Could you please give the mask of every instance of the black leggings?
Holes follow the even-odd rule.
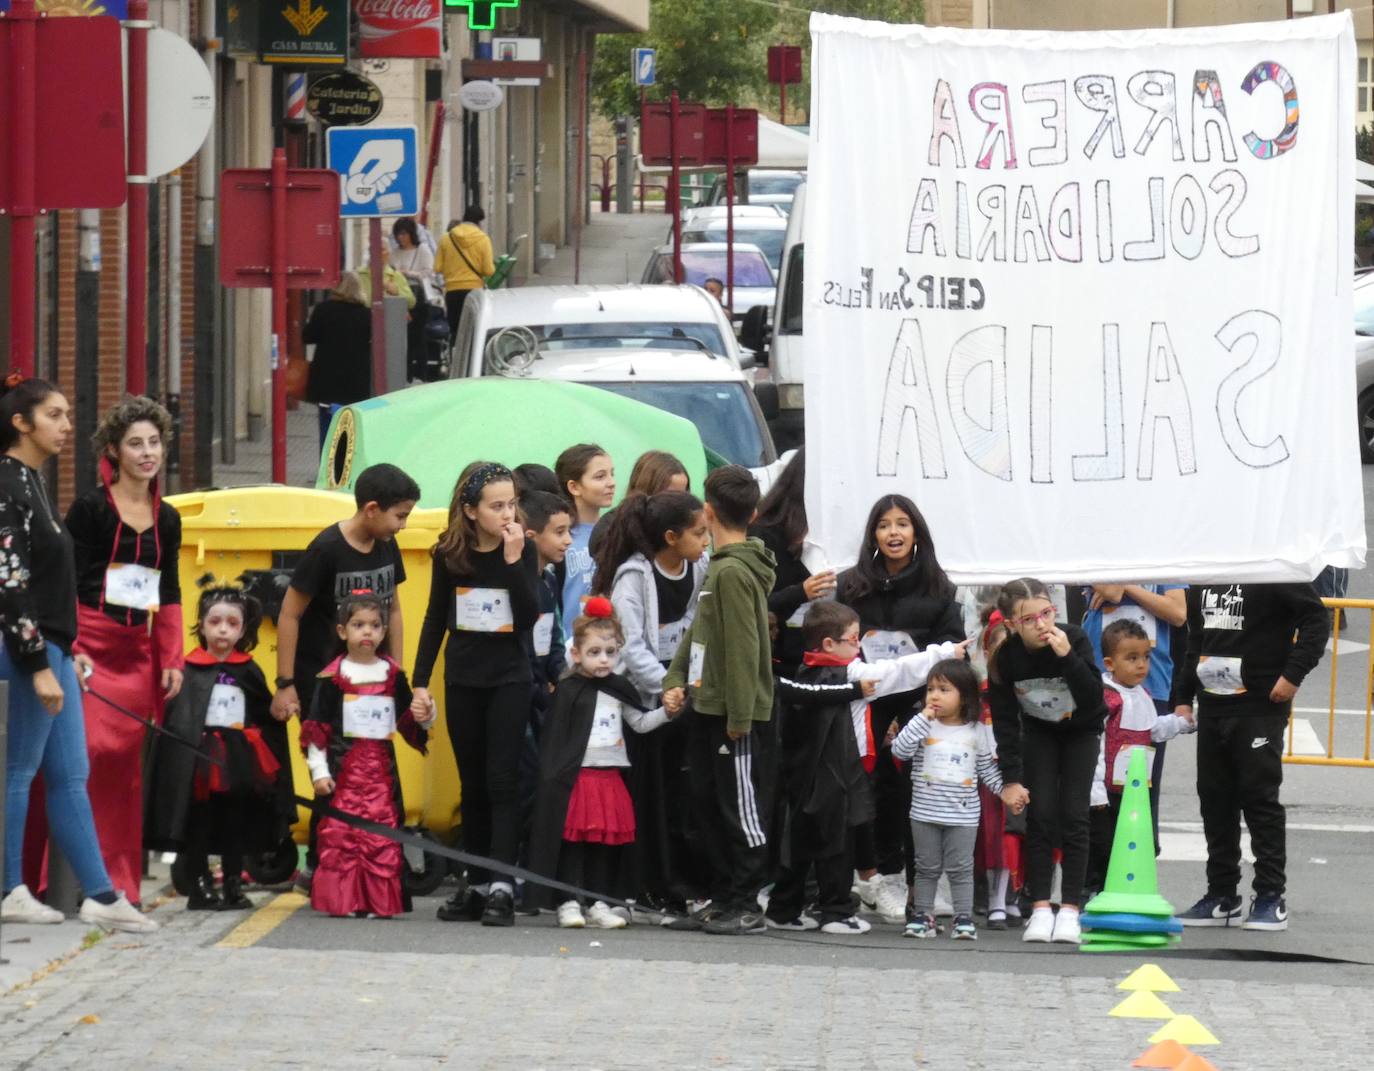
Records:
[[[624,891],[618,887],[618,875],[622,869],[620,856],[627,846],[565,841],[561,845],[556,877],[560,881],[607,896],[621,898]],[[590,897],[580,897],[580,903],[589,907]]]
[[[512,864],[516,863],[520,836],[519,765],[530,714],[530,684],[526,682],[481,688],[446,685],[447,724],[461,781],[461,810],[464,847],[468,852]],[[469,868],[469,882],[479,885],[493,879],[485,869]],[[498,874],[495,879],[510,882],[509,878]]]
[[[227,795],[217,794],[206,801],[190,803],[187,814],[185,850],[193,876],[198,877],[208,873],[208,859],[210,844],[219,844],[223,878],[227,879],[239,879],[243,871],[243,854],[244,833],[242,821],[242,809],[236,800]]]
[[[1050,894],[1056,833],[1062,853],[1062,903],[1081,906],[1089,852],[1090,807],[1091,787],[1099,752],[1100,733],[1084,732],[1040,725],[1029,719],[1023,719],[1022,738],[1024,781],[1030,795],[1025,842],[1028,896],[1034,901],[1048,901]]]

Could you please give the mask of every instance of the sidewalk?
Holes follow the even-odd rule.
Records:
[[[318,406],[303,401],[296,409],[287,411],[287,482],[293,486],[314,487],[319,467]],[[258,441],[237,440],[235,462],[231,465],[222,462],[217,447],[214,468],[214,486],[218,488],[271,483],[271,428],[266,426]]]

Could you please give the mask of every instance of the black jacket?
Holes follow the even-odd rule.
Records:
[[[77,602],[73,543],[53,504],[41,475],[16,458],[0,454],[0,627],[9,656],[19,672],[30,675],[49,666],[45,644],[52,643],[69,655],[77,633]]]
[[[535,653],[535,638],[533,630],[525,635],[526,648],[530,662],[532,681],[531,723],[537,738],[542,729],[543,723],[552,702],[550,686],[558,683],[566,667],[566,658],[564,638],[558,619],[562,588],[557,583],[552,566],[539,573],[536,583],[539,615],[552,614],[548,653],[542,656]]]
[[[1288,715],[1290,704],[1271,703],[1268,695],[1280,676],[1298,686],[1322,658],[1330,629],[1330,617],[1311,583],[1291,583],[1194,586],[1188,590],[1188,645],[1185,663],[1177,681],[1178,703],[1191,703],[1196,696],[1199,716],[1262,715]],[[1199,663],[1214,658],[1239,658],[1239,674],[1245,689],[1237,694],[1216,694],[1199,685]]]
[[[623,676],[615,674],[602,678],[590,678],[575,674],[566,677],[560,682],[544,726],[539,749],[539,785],[531,825],[529,852],[530,870],[557,879],[563,832],[571,792],[581,770],[595,713],[597,696],[603,691],[634,710],[643,710],[636,688]],[[539,886],[534,901],[542,907],[553,907],[569,898],[567,894]],[[614,890],[595,890],[615,894],[617,889],[623,889],[631,871],[631,853],[618,853],[622,872],[613,878]]]
[[[316,345],[309,370],[306,394],[307,400],[319,403],[348,404],[372,397],[371,368],[371,308],[353,302],[330,298],[314,307],[302,333],[303,342]]]
[[[774,586],[768,597],[768,611],[775,617],[778,630],[777,639],[773,646],[774,663],[784,667],[794,667],[801,663],[804,652],[801,629],[787,627],[787,622],[807,600],[802,584],[812,575],[794,549],[787,546],[781,532],[777,528],[756,526],[750,529],[750,534],[758,537],[776,560]]]
[[[1013,634],[998,648],[989,671],[988,695],[1000,766],[1005,784],[1023,783],[1021,735],[1025,731],[1061,733],[1101,733],[1107,714],[1101,673],[1096,664],[1093,649],[1085,633],[1077,625],[1061,625],[1071,644],[1068,654],[1061,658],[1049,646],[1030,651],[1018,635]],[[1063,712],[1065,706],[1071,712],[1061,720],[1048,720],[1048,716]]]
[[[863,697],[859,684],[849,684],[845,666],[801,666],[789,677],[779,677],[775,683],[775,697],[778,707],[782,786],[795,831],[802,831],[814,858],[826,858],[844,851],[848,830],[872,820],[875,811],[869,780],[860,757],[849,704]]]

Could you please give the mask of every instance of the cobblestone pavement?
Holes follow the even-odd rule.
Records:
[[[878,931],[865,951],[845,947],[844,939],[812,941],[672,935],[638,926],[622,932],[558,931],[547,918],[503,932],[433,922],[433,898],[403,921],[366,921],[318,919],[306,909],[291,916],[262,944],[239,950],[215,946],[240,917],[188,914],[176,902],[157,911],[165,929],[151,940],[111,936],[48,976],[0,998],[0,1063],[9,1068],[360,1068],[742,1068],[1125,1069],[1161,1023],[1107,1015],[1124,995],[1114,985],[1141,961],[1132,957],[1094,958],[1054,949],[1023,956],[1005,934],[1006,950],[970,949],[961,970],[953,950],[903,943],[892,930]],[[1373,971],[1347,968],[1331,973],[1341,984],[1290,980],[1286,964],[1230,964],[1230,977],[1191,977],[1185,960],[1159,957],[1182,991],[1160,995],[1176,1013],[1195,1015],[1222,1043],[1201,1051],[1221,1069],[1333,1071],[1366,1067]],[[388,951],[397,944],[428,951]]]

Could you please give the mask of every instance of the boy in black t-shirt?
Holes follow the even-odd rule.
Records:
[[[358,590],[371,591],[388,605],[387,639],[389,653],[399,660],[403,652],[402,615],[396,591],[405,578],[403,561],[393,537],[403,529],[421,493],[414,480],[393,464],[377,464],[361,472],[355,484],[356,514],[322,531],[310,543],[294,572],[279,614],[276,691],[271,708],[273,716],[282,722],[307,710],[312,697],[315,677],[339,651],[335,617],[339,600]]]

